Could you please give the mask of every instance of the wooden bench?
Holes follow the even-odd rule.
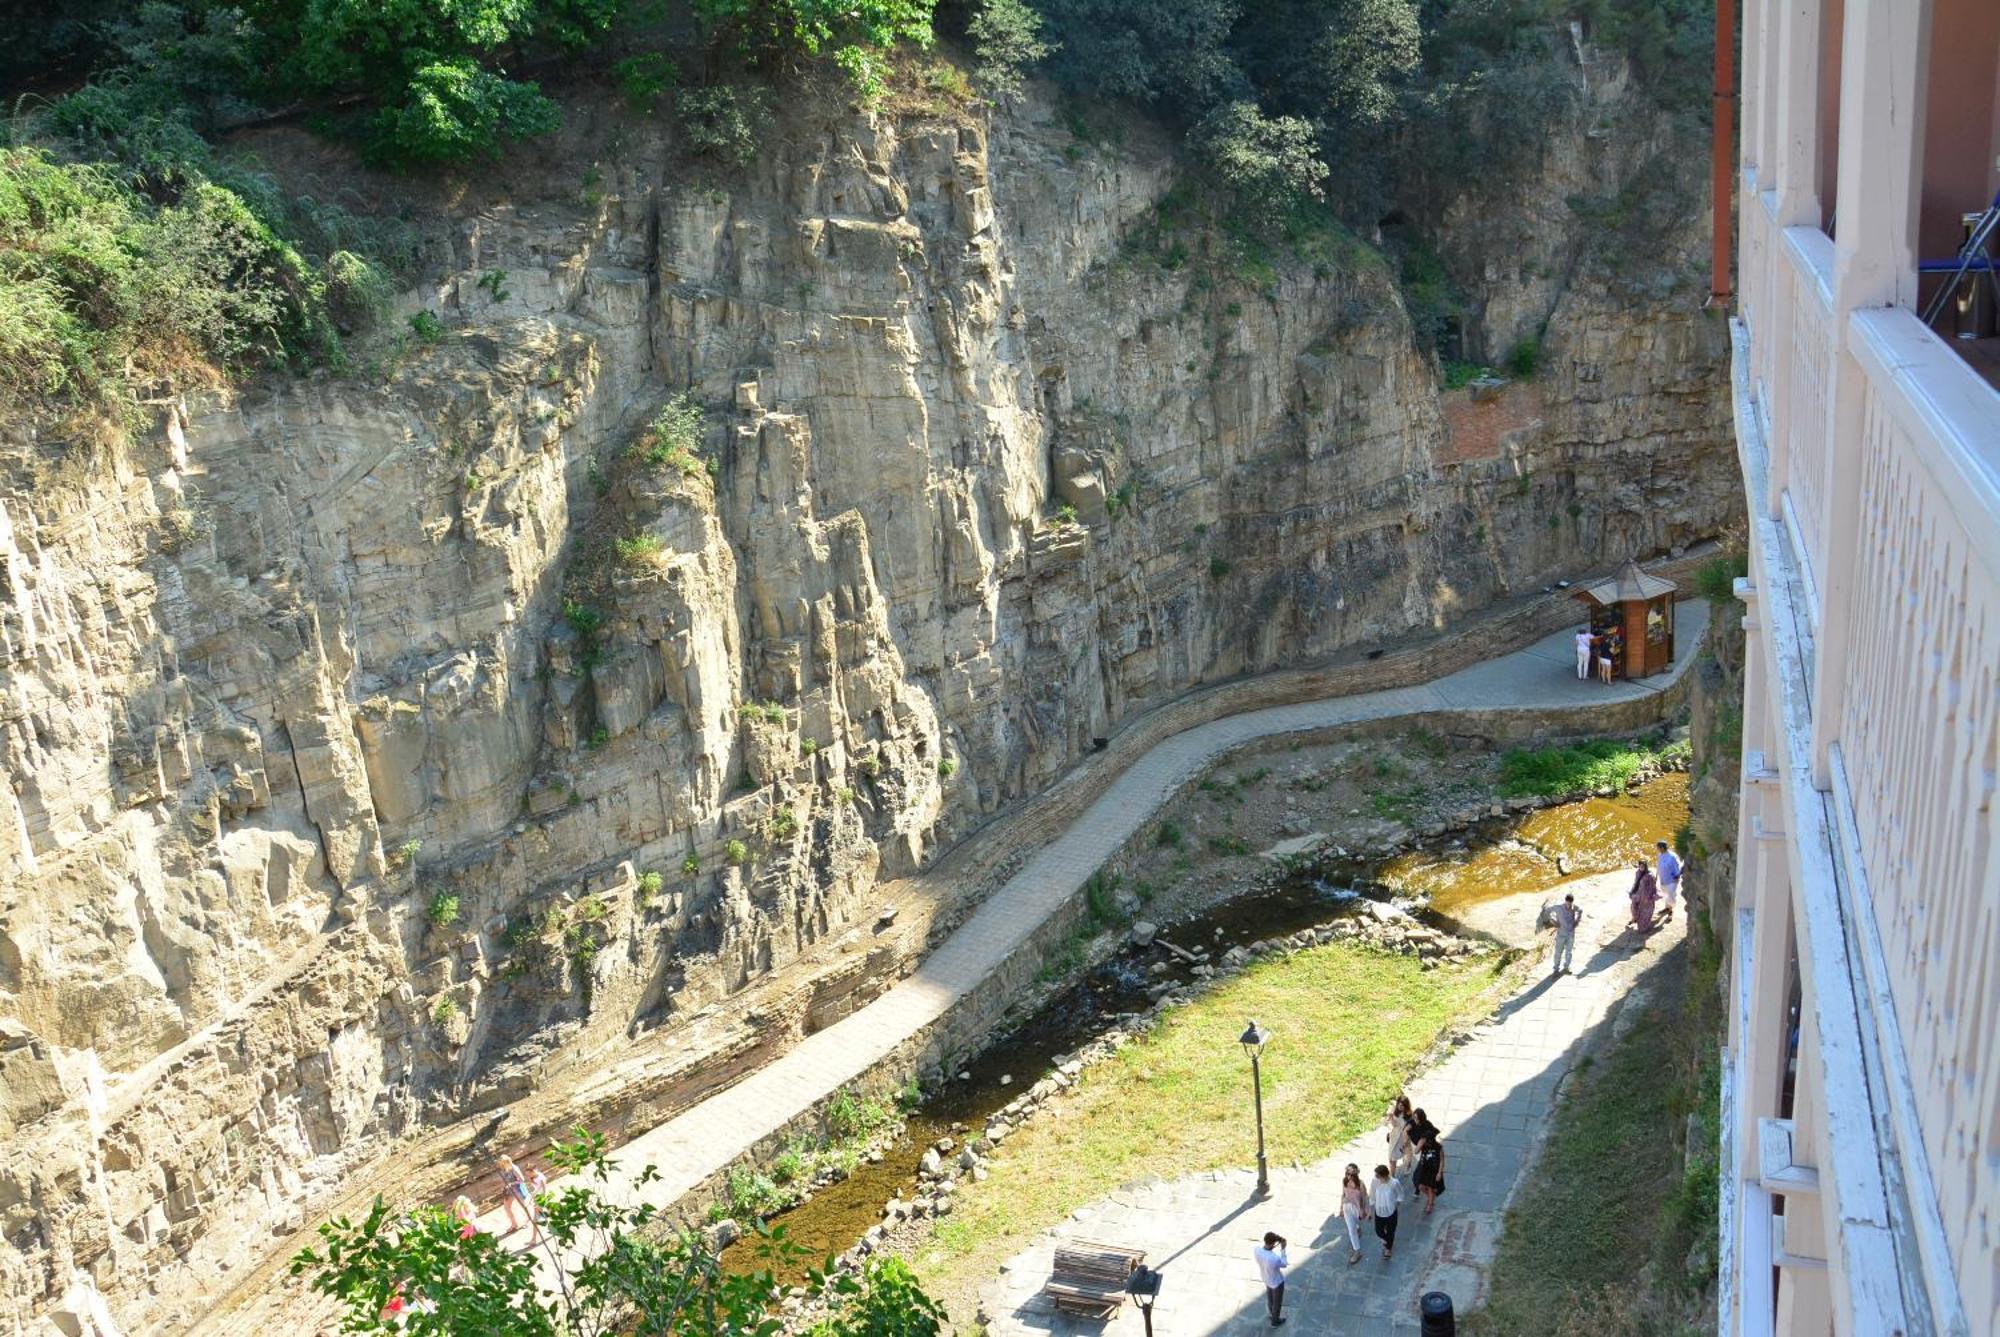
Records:
[[[1128,1276],[1145,1260],[1144,1251],[1088,1241],[1072,1240],[1059,1242],[1054,1255],[1052,1276],[1043,1289],[1061,1312],[1100,1319],[1113,1317],[1123,1303]]]

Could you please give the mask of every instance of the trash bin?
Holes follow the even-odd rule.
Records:
[[[1453,1303],[1449,1295],[1439,1291],[1424,1293],[1420,1300],[1421,1337],[1455,1337],[1455,1319]]]

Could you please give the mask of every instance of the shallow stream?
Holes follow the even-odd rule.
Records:
[[[1228,900],[1201,915],[1169,925],[1158,936],[1181,947],[1205,946],[1216,959],[1229,948],[1326,924],[1362,910],[1362,899],[1390,900],[1421,915],[1431,908],[1448,915],[1479,901],[1555,887],[1572,878],[1625,867],[1682,826],[1687,817],[1687,776],[1670,773],[1616,799],[1591,798],[1493,821],[1372,868],[1359,863]],[[1053,1060],[1151,1007],[1150,986],[1191,979],[1187,964],[1174,957],[1163,976],[1150,971],[1162,951],[1127,947],[1050,1000],[1034,1017],[960,1068],[965,1074],[911,1115],[904,1130],[878,1163],[863,1163],[848,1177],[773,1219],[816,1263],[846,1251],[881,1219],[882,1205],[893,1197],[910,1198],[923,1152],[947,1135],[960,1143],[988,1119],[1052,1069]],[[724,1251],[723,1265],[738,1272],[763,1266],[748,1238]],[[781,1270],[780,1282],[801,1281],[801,1269]]]

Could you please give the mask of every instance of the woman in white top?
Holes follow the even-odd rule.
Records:
[[[1392,1256],[1397,1224],[1397,1210],[1404,1193],[1400,1181],[1391,1176],[1389,1166],[1378,1164],[1370,1190],[1370,1204],[1374,1217],[1374,1231],[1383,1244],[1383,1257],[1385,1261]]]
[[[1409,1126],[1412,1115],[1412,1105],[1407,1095],[1398,1095],[1384,1115],[1388,1159],[1392,1175],[1402,1175],[1404,1159],[1413,1158],[1415,1149],[1410,1136]]]
[[[1360,1224],[1370,1216],[1367,1191],[1364,1187],[1356,1164],[1350,1163],[1345,1168],[1342,1187],[1341,1213],[1350,1243],[1350,1265],[1357,1263],[1362,1258]]]

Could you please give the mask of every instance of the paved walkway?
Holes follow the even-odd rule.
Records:
[[[616,1155],[621,1168],[606,1195],[632,1202],[640,1198],[632,1179],[644,1166],[656,1166],[659,1176],[643,1188],[643,1199],[663,1207],[671,1204],[817,1102],[866,1073],[908,1037],[936,1020],[1010,955],[1153,815],[1168,798],[1225,752],[1260,738],[1434,711],[1590,707],[1657,694],[1687,671],[1706,631],[1708,604],[1693,599],[1679,606],[1677,632],[1684,649],[1671,674],[1607,686],[1574,678],[1573,632],[1566,631],[1421,685],[1257,710],[1218,719],[1174,735],[1144,754],[1057,838],[1039,850],[907,979],[849,1017],[814,1035],[735,1084],[624,1145]],[[483,1228],[504,1228],[504,1215],[497,1209],[480,1218]]]
[[[1615,872],[1568,885],[1587,912],[1577,946],[1575,976],[1541,977],[1507,1002],[1446,1060],[1411,1083],[1408,1092],[1444,1134],[1447,1190],[1429,1219],[1416,1201],[1400,1208],[1395,1256],[1385,1263],[1370,1226],[1363,1225],[1364,1258],[1353,1265],[1339,1208],[1342,1171],[1351,1161],[1367,1180],[1387,1153],[1379,1126],[1310,1168],[1273,1170],[1271,1198],[1254,1199],[1254,1173],[1248,1169],[1129,1186],[1086,1207],[1010,1261],[981,1297],[990,1337],[1123,1337],[1142,1333],[1140,1315],[1131,1307],[1109,1323],[1059,1317],[1039,1291],[1049,1275],[1056,1237],[1080,1237],[1142,1248],[1164,1277],[1153,1325],[1158,1337],[1267,1333],[1263,1291],[1249,1252],[1268,1229],[1290,1241],[1286,1330],[1300,1334],[1417,1334],[1417,1297],[1434,1288],[1452,1296],[1461,1317],[1484,1297],[1484,1269],[1494,1253],[1502,1212],[1544,1131],[1559,1083],[1577,1059],[1583,1038],[1626,996],[1634,976],[1682,938],[1683,924],[1673,923],[1643,942],[1623,930],[1628,875]],[[1338,1037],[1305,1037],[1300,1042],[1337,1054]],[[1005,1155],[982,1190],[1005,1190]]]

